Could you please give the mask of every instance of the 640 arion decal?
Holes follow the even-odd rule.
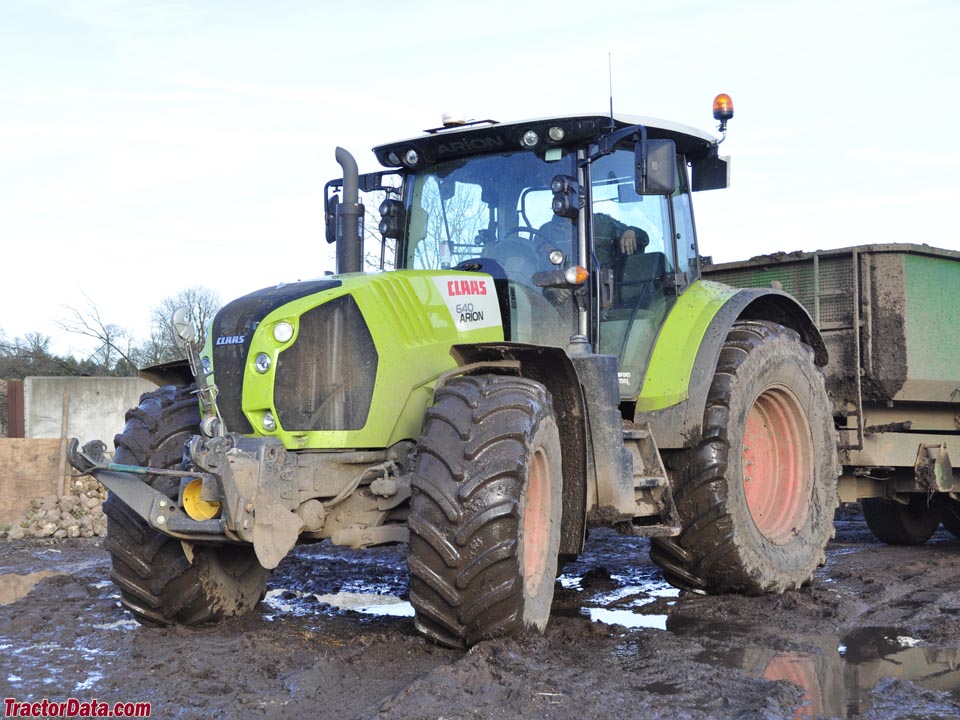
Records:
[[[492,278],[488,276],[465,278],[461,276],[438,276],[433,279],[454,323],[459,331],[466,331],[501,326],[502,322],[499,305]]]

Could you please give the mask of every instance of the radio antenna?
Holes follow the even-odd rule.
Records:
[[[612,70],[612,53],[608,51],[608,71],[609,93],[610,123],[612,129],[615,125],[614,121],[613,100]]]

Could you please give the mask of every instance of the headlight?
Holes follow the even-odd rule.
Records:
[[[277,425],[275,420],[272,414],[268,410],[263,416],[261,423],[264,430],[268,432],[272,432],[277,429]]]
[[[288,322],[284,321],[280,321],[273,327],[273,335],[275,340],[280,343],[285,343],[292,339],[294,332],[293,326]]]
[[[255,359],[255,369],[261,374],[265,374],[270,368],[271,364],[271,360],[270,356],[264,353],[259,353]]]
[[[204,355],[201,359],[201,369],[205,375],[210,375],[212,371],[212,363],[210,358]]]

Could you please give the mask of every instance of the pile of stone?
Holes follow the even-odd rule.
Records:
[[[107,519],[102,510],[102,503],[106,497],[106,490],[95,478],[85,476],[71,480],[70,494],[62,496],[52,495],[32,501],[29,509],[21,520],[13,523],[6,533],[7,538],[11,540],[26,538],[87,538],[96,536],[101,537],[106,535]]]

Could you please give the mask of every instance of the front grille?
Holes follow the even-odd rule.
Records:
[[[242,411],[241,400],[244,370],[253,333],[263,318],[274,310],[291,301],[340,286],[340,280],[320,280],[265,288],[238,299],[223,307],[214,318],[212,339],[213,347],[213,363],[218,393],[218,406],[228,431],[250,434],[254,431]]]
[[[286,431],[337,430],[360,430],[366,423],[372,399],[378,364],[377,352],[361,312],[352,296],[343,296],[305,313],[300,319],[298,337],[294,344],[279,355],[275,374],[274,403],[280,425]]]

